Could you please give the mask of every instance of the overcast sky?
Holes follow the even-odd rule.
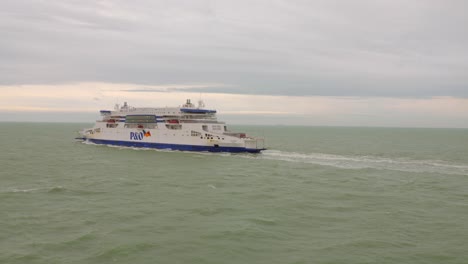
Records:
[[[188,96],[196,100],[201,96],[209,107],[217,108],[222,119],[239,123],[380,126],[468,127],[468,15],[468,0],[405,0],[303,1],[295,0],[203,1],[157,0],[137,1],[38,1],[2,0],[0,4],[0,111],[6,114],[0,120],[55,121],[68,120],[63,113],[73,114],[73,120],[92,122],[95,118],[92,113],[102,108],[111,108],[115,102],[129,101],[133,106],[155,106],[180,105]]]

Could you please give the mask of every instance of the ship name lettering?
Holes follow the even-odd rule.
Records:
[[[142,132],[130,132],[130,140],[142,140],[144,136],[144,133]]]

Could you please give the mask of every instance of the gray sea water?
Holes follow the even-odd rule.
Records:
[[[266,137],[269,149],[261,154],[190,153],[113,147],[75,142],[76,131],[90,124],[0,123],[0,263],[292,263],[468,263],[468,129],[446,129],[283,127],[235,127],[240,130]]]

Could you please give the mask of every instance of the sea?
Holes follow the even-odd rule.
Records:
[[[312,263],[412,263],[468,263],[468,129],[257,126],[234,126],[230,129],[266,138],[268,149],[260,154],[202,153],[116,147],[83,143],[75,140],[78,131],[93,124],[35,123],[0,123],[0,263],[100,263]]]

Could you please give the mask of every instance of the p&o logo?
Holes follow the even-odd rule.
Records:
[[[144,130],[140,132],[130,132],[130,140],[143,140],[144,137],[150,137],[151,135],[150,131],[146,131]]]

